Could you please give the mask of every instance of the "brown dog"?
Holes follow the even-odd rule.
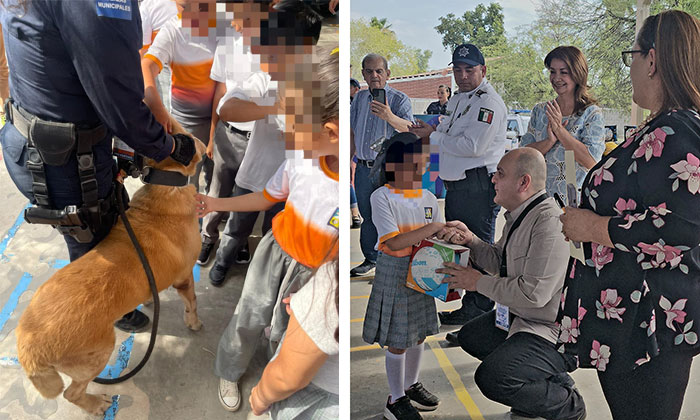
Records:
[[[90,413],[100,415],[111,405],[111,396],[86,394],[87,386],[102,370],[110,359],[115,343],[114,322],[149,298],[151,292],[143,267],[120,219],[107,237],[88,253],[58,271],[37,290],[20,320],[16,330],[19,362],[31,381],[43,397],[53,399],[63,390],[64,385],[58,371],[72,377],[72,382],[63,394],[66,399]],[[197,315],[192,270],[201,247],[193,186],[173,187],[149,184],[141,187],[134,195],[126,214],[150,264],[159,291],[173,285],[185,303],[184,319],[186,326],[193,330],[199,330],[202,325]],[[158,163],[147,159],[145,164],[164,170],[175,171],[192,176],[205,150],[203,143],[195,139],[197,153],[187,168],[169,157]]]

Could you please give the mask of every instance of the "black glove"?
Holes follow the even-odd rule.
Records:
[[[175,145],[174,151],[171,153],[171,157],[178,162],[186,166],[191,162],[196,152],[194,140],[190,137],[184,134],[176,134],[172,136],[174,141]]]

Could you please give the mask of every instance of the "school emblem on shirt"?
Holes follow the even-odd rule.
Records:
[[[337,208],[333,215],[328,222],[328,226],[329,225],[337,229],[339,229],[339,208]]]
[[[433,211],[432,207],[424,207],[425,219],[428,220],[432,220],[433,218]]]
[[[480,108],[478,116],[478,121],[484,122],[490,124],[492,123],[494,113],[492,110],[485,108]]]
[[[110,18],[116,18],[126,20],[132,20],[132,15],[131,0],[96,0],[96,7],[97,15]]]

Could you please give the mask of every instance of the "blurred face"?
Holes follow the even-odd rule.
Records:
[[[437,92],[437,96],[440,101],[447,101],[448,97],[448,96],[446,88],[442,87],[440,87]]]
[[[427,166],[427,155],[420,153],[411,153],[403,156],[403,162],[386,162],[385,167],[387,173],[393,173],[395,181],[391,183],[394,187],[401,189],[418,189],[422,188],[422,178]]]
[[[260,31],[260,22],[268,17],[268,8],[260,3],[244,2],[246,3],[232,3],[233,15],[233,27],[244,36],[244,42],[247,46],[251,46],[251,38],[258,38],[259,43]]]
[[[515,159],[507,153],[501,160],[497,166],[497,170],[492,177],[492,181],[496,194],[493,201],[510,211],[514,210],[520,204],[519,197],[519,188],[525,176],[518,176],[515,167]]]
[[[363,67],[362,72],[364,79],[367,83],[370,89],[384,88],[387,80],[390,75],[390,71],[385,68],[383,60],[379,58],[367,60],[365,63],[365,67]]]
[[[251,47],[251,52],[260,56],[260,68],[269,74],[272,80],[280,81],[287,80],[298,80],[304,77],[305,75],[310,77],[311,65],[310,57],[314,50],[313,46],[309,45],[268,45],[266,46],[259,45]]]
[[[486,66],[479,65],[473,66],[463,63],[454,63],[453,68],[453,73],[455,81],[459,88],[460,92],[468,92],[477,88],[481,84],[486,73]]]
[[[572,80],[569,68],[563,60],[555,58],[551,60],[549,69],[550,73],[550,82],[555,92],[559,96],[566,96],[573,95],[576,87],[576,83]]]
[[[198,37],[206,37],[210,35],[209,28],[215,28],[217,23],[216,5],[215,0],[177,0],[177,4],[182,8],[182,26],[185,28],[191,28],[191,35]],[[215,31],[211,31],[211,35],[215,36]]]

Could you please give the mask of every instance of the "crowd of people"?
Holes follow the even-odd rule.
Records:
[[[647,18],[630,51],[622,51],[622,62],[630,68],[634,102],[651,113],[627,139],[604,157],[604,116],[588,86],[588,67],[582,51],[574,46],[558,46],[543,58],[556,98],[536,105],[520,147],[505,154],[506,105],[487,79],[487,62],[476,45],[464,44],[454,48],[451,66],[458,90],[450,98],[442,85],[427,112],[445,115],[436,126],[412,117],[408,96],[386,83],[390,73],[386,58],[370,52],[362,61],[362,74],[369,88],[356,93],[351,106],[352,151],[357,167],[353,177],[362,219],[360,245],[365,260],[351,271],[351,277],[375,274],[364,320],[362,339],[386,348],[385,362],[389,393],[383,415],[389,419],[421,419],[420,411],[436,410],[441,400],[419,382],[423,340],[437,333],[439,325],[460,325],[460,330],[447,334],[445,339],[481,361],[473,379],[485,397],[511,407],[513,415],[561,420],[586,418],[585,401],[569,373],[578,368],[595,368],[613,419],[678,419],[693,358],[700,348],[693,323],[699,313],[698,284],[700,277],[700,193],[700,20],[682,11],[666,11]],[[470,248],[470,266],[448,263],[436,270],[450,287],[465,290],[461,309],[437,314],[434,298],[405,287],[412,245],[430,237]],[[447,189],[443,217],[433,194],[422,186],[428,146],[439,150],[439,174]],[[495,219],[502,206],[506,220],[499,240],[494,243]],[[567,241],[583,244],[583,260],[571,256]],[[565,151],[573,152],[575,169],[566,167]],[[563,202],[581,204],[560,208],[553,197]],[[567,169],[575,173],[575,180],[566,178]]]
[[[338,1],[275,0],[271,1],[163,0],[82,2],[75,1],[2,1],[2,24],[10,76],[9,118],[0,135],[5,162],[13,181],[35,207],[63,212],[78,208],[79,225],[62,229],[72,262],[89,251],[107,235],[117,219],[112,196],[119,168],[112,156],[113,137],[123,148],[159,161],[170,158],[186,166],[196,153],[192,136],[207,144],[206,157],[191,181],[201,223],[202,247],[197,263],[206,264],[220,235],[222,240],[209,276],[213,286],[222,286],[231,265],[250,261],[242,294],[220,342],[213,374],[219,377],[219,399],[224,409],[235,412],[243,402],[236,382],[247,368],[267,326],[272,357],[249,398],[252,411],[278,419],[338,418],[338,215],[339,50],[336,35],[321,47],[318,43],[324,23],[336,13]],[[114,324],[125,331],[141,331],[149,322],[147,315],[135,310]],[[264,210],[263,237],[251,261],[246,245],[256,220]],[[171,134],[173,120],[192,135]],[[157,76],[165,69],[172,75],[170,79]],[[221,236],[218,225],[226,218],[226,226]]]

